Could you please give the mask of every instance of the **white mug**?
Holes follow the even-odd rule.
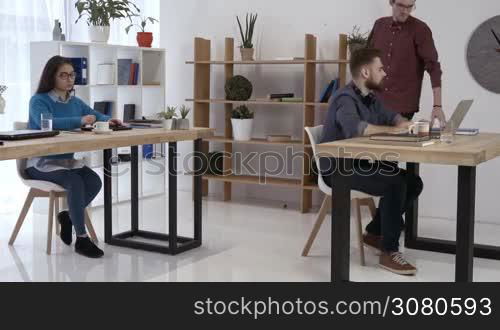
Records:
[[[419,121],[412,124],[409,128],[409,133],[413,135],[424,136],[428,136],[430,133],[430,122],[426,121]]]
[[[99,131],[108,131],[109,129],[109,122],[96,122],[93,126],[94,130]]]

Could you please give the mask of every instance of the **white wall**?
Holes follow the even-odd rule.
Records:
[[[222,59],[224,52],[224,37],[233,37],[239,41],[235,15],[243,15],[247,12],[258,12],[257,57],[264,59],[279,56],[303,56],[304,33],[314,33],[319,39],[319,58],[337,57],[338,34],[350,32],[353,25],[360,25],[363,30],[369,30],[376,19],[390,14],[389,0],[311,0],[307,2],[248,0],[229,1],[219,0],[186,0],[182,1],[164,0],[161,4],[161,46],[167,49],[167,104],[183,104],[185,98],[192,98],[193,78],[193,68],[183,62],[193,59],[193,37],[202,37],[212,39],[212,58]],[[463,126],[478,127],[483,131],[499,132],[500,113],[497,109],[500,97],[484,90],[473,80],[467,69],[465,58],[465,50],[470,35],[479,24],[500,12],[500,2],[496,0],[483,0],[479,2],[460,0],[419,0],[415,16],[427,22],[432,28],[444,71],[443,86],[445,111],[450,114],[460,99],[472,97],[477,101]],[[422,173],[426,186],[421,202],[421,213],[428,216],[454,218],[456,207],[456,169],[451,167],[423,166]],[[292,90],[301,95],[303,83],[302,67],[267,67],[236,67],[237,72],[245,75],[254,81],[255,95],[264,95],[271,91]],[[497,170],[500,164],[499,159],[478,168],[477,215],[479,220],[500,223],[499,208],[496,204],[496,187],[500,181],[500,175]],[[301,134],[301,110],[265,108],[255,109],[257,113],[256,134],[262,136],[269,132],[283,130],[293,134],[298,138]],[[244,196],[297,202],[299,193],[286,190],[246,186],[237,186],[236,193]],[[221,68],[213,70],[212,97],[223,97],[223,72]],[[429,116],[432,103],[430,84],[426,76],[422,101],[422,115]],[[321,67],[318,79],[318,90],[336,73],[336,67]],[[213,125],[219,128],[223,125],[222,111],[212,110]],[[182,180],[183,188],[190,189],[189,180]],[[191,146],[183,146],[182,150],[188,150]],[[318,113],[318,122],[324,116]]]

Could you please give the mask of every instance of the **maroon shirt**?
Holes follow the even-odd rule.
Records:
[[[382,61],[384,65],[387,76],[384,81],[383,91],[378,93],[385,107],[399,113],[411,113],[418,112],[420,101],[424,71],[429,73],[433,89],[441,86],[441,79],[442,75],[441,66],[438,60],[438,55],[430,28],[423,22],[411,16],[405,23],[396,23],[392,17],[385,17],[376,21],[368,41],[369,46],[381,50],[383,55]]]

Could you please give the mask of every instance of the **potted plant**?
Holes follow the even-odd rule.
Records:
[[[367,47],[368,42],[369,32],[361,33],[360,31],[360,27],[356,25],[355,25],[352,32],[348,35],[347,41],[351,55],[352,54],[357,50],[360,49]]]
[[[246,105],[241,105],[232,111],[232,117],[231,122],[232,122],[234,141],[247,141],[251,140],[253,123],[254,113],[250,111]]]
[[[137,33],[137,40],[139,47],[143,47],[150,48],[152,47],[153,39],[153,33],[151,32],[146,32],[145,29],[148,21],[152,24],[156,23],[154,22],[160,22],[156,19],[151,17],[141,17],[141,21],[140,25],[136,24],[131,24],[125,29],[127,34],[128,34],[131,28],[135,26],[139,28],[140,30],[141,31]]]
[[[187,120],[187,117],[191,110],[190,108],[184,105],[182,105],[179,110],[179,111],[181,118],[176,120],[176,129],[183,130],[189,130],[190,128],[190,123],[188,118]]]
[[[0,114],[4,114],[6,103],[6,102],[2,95],[7,89],[7,87],[2,85],[0,85]]]
[[[258,16],[256,13],[255,15],[251,14],[246,14],[246,24],[244,32],[239,18],[237,15],[237,20],[242,41],[242,45],[240,47],[241,56],[243,61],[254,61],[254,51],[255,53],[253,42],[252,43],[254,33],[255,25]]]
[[[167,106],[166,110],[163,111],[158,114],[158,117],[162,120],[163,128],[167,130],[170,130],[174,129],[174,120],[177,115],[176,112],[177,108],[172,106]]]
[[[110,28],[110,21],[117,19],[127,18],[132,22],[131,18],[138,15],[140,10],[131,0],[78,0],[75,5],[79,15],[75,23],[76,23],[85,16],[89,27],[89,34],[91,42],[100,42],[105,43],[109,40]]]

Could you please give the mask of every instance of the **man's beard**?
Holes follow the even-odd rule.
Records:
[[[383,85],[383,83],[382,82],[378,83],[378,84],[371,79],[370,79],[366,81],[366,88],[368,88],[370,90],[379,92],[382,91]]]

